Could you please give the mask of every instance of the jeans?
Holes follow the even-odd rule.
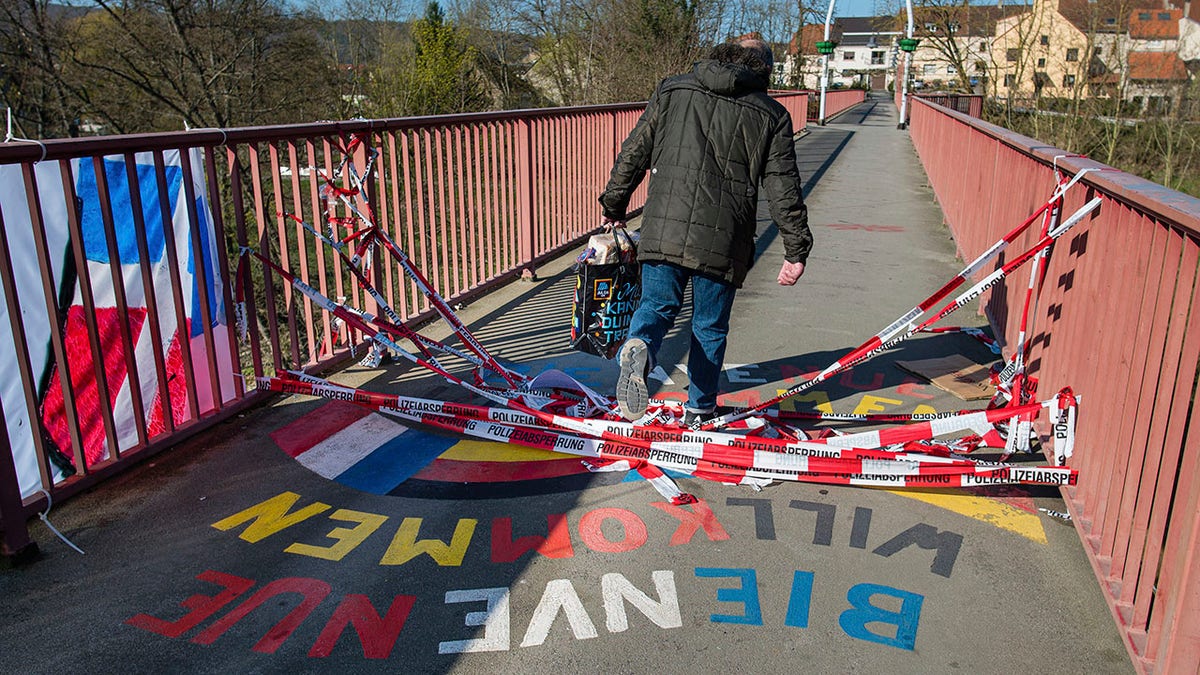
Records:
[[[689,387],[687,409],[705,412],[713,410],[716,406],[719,379],[725,353],[731,310],[736,289],[731,283],[664,262],[643,263],[641,269],[642,297],[631,323],[629,337],[637,337],[647,344],[652,358],[659,351],[664,337],[671,328],[681,308],[687,283],[691,281],[693,294],[690,349],[688,359]]]

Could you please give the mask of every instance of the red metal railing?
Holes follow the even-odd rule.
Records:
[[[806,128],[808,107],[811,100],[811,92],[786,90],[771,90],[770,95],[783,105],[788,112],[792,120],[794,133],[799,133]]]
[[[366,134],[379,153],[369,190],[377,220],[451,304],[482,294],[575,244],[599,226],[598,197],[622,141],[636,122],[645,104],[622,105],[189,132],[0,145],[0,167],[16,167],[24,178],[22,210],[33,224],[31,250],[12,250],[6,225],[15,214],[0,212],[0,273],[28,418],[40,424],[45,386],[37,363],[31,363],[24,312],[45,313],[47,326],[62,326],[60,287],[44,221],[48,212],[65,214],[69,243],[61,236],[79,278],[71,292],[83,297],[79,313],[93,355],[102,353],[103,329],[96,318],[93,282],[73,196],[77,172],[94,166],[112,279],[128,281],[114,237],[117,226],[134,228],[140,251],[146,248],[144,214],[161,211],[164,230],[171,231],[172,215],[166,189],[142,195],[135,153],[149,153],[159,188],[167,185],[166,153],[179,149],[179,169],[187,200],[186,226],[195,232],[206,216],[194,206],[202,195],[211,206],[219,273],[230,282],[240,247],[251,247],[291,269],[328,297],[343,297],[369,312],[376,309],[336,258],[284,214],[293,214],[319,227],[323,220],[314,166],[330,172],[342,158],[339,146],[349,134]],[[220,308],[224,316],[205,316],[203,334],[190,353],[187,339],[181,342],[182,357],[164,348],[162,336],[155,333],[149,357],[137,360],[127,321],[118,321],[120,353],[81,369],[58,330],[49,330],[48,359],[61,373],[63,430],[55,446],[73,458],[75,475],[56,481],[46,434],[30,434],[42,488],[57,499],[74,493],[260,400],[256,393],[222,373],[268,374],[287,368],[322,369],[344,360],[357,336],[342,331],[306,297],[253,264],[248,292],[249,346],[238,346],[231,330],[216,331],[211,324],[235,324],[229,284],[219,287],[224,297],[199,297],[202,309]],[[0,553],[14,553],[29,543],[24,521],[46,503],[39,493],[22,498],[13,474],[13,453],[5,435],[0,454]],[[190,288],[181,287],[177,247],[166,246],[171,282],[156,284],[146,254],[136,264],[149,332],[160,331],[159,317],[177,317],[182,325]],[[428,302],[387,265],[376,265],[376,286],[405,321],[418,322],[433,316]],[[114,384],[106,366],[120,360],[135,420],[145,421],[153,400],[166,410],[158,424],[140,423],[122,437],[114,416]],[[130,203],[118,203],[109,195],[105,157],[128,160]],[[14,257],[38,257],[36,292],[15,292]],[[804,127],[805,94],[780,92],[775,97],[791,111],[797,131]],[[62,185],[58,203],[42,203],[38,180]],[[126,317],[130,307],[119,283],[113,285],[117,316]],[[80,411],[76,388],[85,387],[97,400]],[[367,159],[360,147],[354,161],[361,168]],[[630,203],[644,201],[644,185]],[[154,383],[144,398],[141,382]]]
[[[911,105],[911,98],[919,98],[976,118],[981,118],[983,110],[983,96],[974,94],[944,93],[920,93],[909,90]],[[894,95],[894,100],[897,110],[901,108],[905,67],[902,60],[897,66]],[[909,115],[911,119],[911,110],[908,110]]]
[[[859,89],[841,89],[837,90],[826,90],[826,120],[830,119],[864,101],[866,97],[866,91]],[[809,121],[818,121],[819,113],[820,91],[807,91],[808,97],[806,115]],[[796,113],[793,113],[793,119],[797,119]]]
[[[1095,167],[1066,197],[1066,214],[1096,195],[1104,200],[1099,210],[1062,238],[1054,249],[1036,321],[1031,364],[1044,392],[1070,386],[1083,397],[1074,464],[1080,471],[1079,485],[1063,490],[1068,507],[1135,666],[1142,672],[1194,672],[1200,657],[1200,423],[1192,425],[1200,346],[1200,200],[1064,152],[990,124],[916,98],[912,107],[910,133],[963,257],[970,260],[1050,196],[1055,157],[1068,174]],[[984,305],[992,323],[1010,345],[1015,338],[1025,283],[1021,279],[992,290]]]
[[[953,94],[934,93],[930,94],[917,94],[916,97],[927,101],[976,118],[982,118],[983,100],[982,95],[964,94]]]

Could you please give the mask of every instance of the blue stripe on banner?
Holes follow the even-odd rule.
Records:
[[[109,190],[119,258],[122,264],[140,264],[133,224],[130,191],[124,160],[106,160],[102,162]],[[82,208],[81,226],[86,259],[102,263],[110,262],[94,165],[86,159],[80,162],[76,190]],[[136,169],[150,262],[161,262],[165,245],[164,231],[157,182],[153,165],[137,164]],[[167,165],[165,169],[168,202],[173,208],[182,182],[181,167]]]
[[[205,278],[208,282],[209,316],[213,326],[220,325],[224,317],[222,292],[216,278],[217,273],[214,267],[214,256],[209,235],[210,226],[207,219],[208,209],[203,196],[196,199],[197,222],[200,235],[200,247]],[[197,337],[203,333],[203,316],[200,298],[200,281],[196,271],[193,246],[189,245],[188,250],[187,268],[193,278],[191,323],[190,337]]]
[[[411,429],[392,439],[335,478],[341,484],[372,494],[387,494],[461,440],[453,437],[439,436]]]

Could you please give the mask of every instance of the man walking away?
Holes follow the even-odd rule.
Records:
[[[648,194],[642,218],[639,258],[642,263],[642,297],[618,360],[621,370],[615,391],[623,416],[632,420],[644,415],[648,402],[646,377],[665,336],[680,311],[687,283],[692,283],[692,330],[688,360],[689,388],[683,424],[693,426],[714,416],[733,300],[754,261],[756,216],[759,185],[765,189],[770,211],[785,244],[785,258],[777,283],[793,286],[804,271],[812,243],[794,149],[792,121],[785,108],[766,94],[773,62],[770,48],[759,39],[745,39],[715,47],[708,59],[697,62],[691,73],[663,79],[650,99],[647,108],[623,144],[600,202],[606,223],[624,222],[631,194],[649,171]]]

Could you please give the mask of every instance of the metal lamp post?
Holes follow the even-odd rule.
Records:
[[[914,25],[912,1],[906,0],[907,28],[905,37],[898,41],[899,47],[905,54],[905,63],[902,86],[902,92],[900,112],[900,119],[897,129],[903,129],[907,128],[907,112],[913,53],[920,41],[913,37]]]
[[[826,94],[828,86],[829,59],[835,48],[837,43],[831,40],[831,23],[835,4],[835,0],[830,0],[824,26],[824,36],[822,41],[816,43],[817,52],[822,55],[821,68],[819,108],[818,123],[823,126],[826,122]]]

